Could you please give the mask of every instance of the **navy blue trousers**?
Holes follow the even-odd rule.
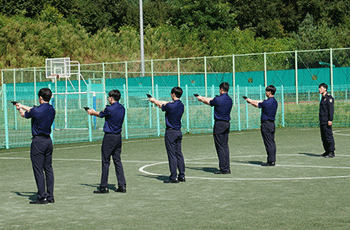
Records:
[[[330,152],[334,152],[335,150],[335,144],[332,131],[332,126],[328,126],[328,124],[320,124],[321,139],[322,141],[325,152],[329,153]]]
[[[185,178],[185,167],[184,158],[181,149],[182,134],[181,130],[167,129],[166,128],[165,137],[165,144],[167,152],[169,164],[170,173],[171,173],[169,177],[170,180],[175,180],[177,177],[177,168],[179,172],[178,177],[178,178],[182,179]]]
[[[35,136],[32,140],[30,153],[33,171],[38,191],[38,199],[46,198],[51,201],[54,197],[53,193],[54,185],[54,176],[52,164],[52,158],[53,148],[52,141],[50,137],[39,136]],[[44,174],[45,171],[45,176]]]
[[[229,146],[228,144],[230,128],[230,122],[224,121],[215,121],[214,127],[213,130],[213,135],[216,149],[219,161],[219,167],[220,171],[229,172],[230,170]]]
[[[275,162],[276,160],[276,151],[275,136],[274,138],[275,132],[275,123],[273,122],[267,121],[269,122],[262,122],[261,125],[261,133],[265,147],[267,154],[267,161],[270,162]]]
[[[115,167],[115,171],[118,182],[118,187],[126,187],[126,183],[124,175],[123,166],[121,161],[121,157],[122,139],[121,134],[111,134],[105,133],[103,140],[101,149],[102,167],[102,171],[100,189],[104,189],[108,187],[108,175],[109,173],[110,159],[112,155],[114,165]]]

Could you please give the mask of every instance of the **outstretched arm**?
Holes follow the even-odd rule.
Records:
[[[197,101],[200,101],[204,103],[205,104],[209,105],[211,100],[213,100],[213,98],[209,98],[201,96],[199,96],[195,97],[199,100]]]
[[[169,102],[165,101],[162,101],[154,99],[156,98],[151,97],[150,99],[149,97],[149,101],[152,103],[154,103],[157,107],[161,108],[163,104],[164,105],[165,105]]]
[[[264,101],[258,100],[253,100],[249,98],[248,98],[244,100],[248,101],[246,102],[248,103],[255,107],[258,107],[258,104]]]
[[[96,111],[93,109],[88,109],[87,112],[88,114],[93,116],[100,117],[100,113]]]
[[[25,112],[28,111],[29,111],[33,108],[28,106],[23,105],[20,103],[16,103],[15,105],[17,110],[18,110],[21,116],[21,117],[25,117]]]

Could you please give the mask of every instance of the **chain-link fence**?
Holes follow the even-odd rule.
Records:
[[[329,92],[336,98],[334,127],[349,127],[349,111],[350,67],[350,48],[307,51],[297,51],[193,58],[153,60],[145,61],[145,72],[141,73],[141,63],[137,61],[131,62],[84,64],[80,66],[82,76],[86,80],[76,79],[59,79],[53,82],[45,76],[45,67],[39,67],[20,69],[2,69],[2,79],[0,108],[4,116],[0,116],[0,148],[16,147],[29,145],[31,136],[30,122],[20,117],[10,102],[14,100],[30,106],[39,104],[37,93],[41,87],[50,87],[55,95],[51,102],[55,107],[56,113],[53,135],[54,143],[61,143],[100,140],[103,135],[102,131],[104,120],[88,116],[82,107],[87,106],[101,111],[107,103],[106,94],[113,89],[119,89],[122,94],[121,102],[127,109],[123,132],[125,138],[157,136],[163,135],[165,122],[163,112],[149,103],[144,95],[148,93],[161,100],[171,100],[170,93],[173,86],[181,86],[184,91],[182,99],[186,109],[182,119],[182,132],[187,133],[211,132],[214,121],[213,116],[213,109],[199,102],[193,97],[193,93],[211,97],[219,94],[218,86],[222,82],[228,82],[231,86],[229,94],[233,99],[234,104],[231,115],[231,130],[255,129],[260,127],[260,110],[247,105],[242,99],[242,95],[261,100],[265,99],[265,86],[272,84],[277,87],[276,99],[279,103],[276,125],[280,127],[316,127],[318,123],[318,108],[320,96],[318,92],[318,85],[323,82],[329,85]]]

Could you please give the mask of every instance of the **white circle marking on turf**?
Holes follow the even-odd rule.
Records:
[[[334,136],[335,135],[346,136],[350,136],[350,134],[348,134],[338,133],[342,131],[343,130],[335,130],[337,131],[333,131]]]
[[[283,180],[304,180],[325,179],[346,178],[350,178],[350,175],[344,175],[342,176],[335,176],[313,177],[300,177],[278,178],[228,178],[214,177],[216,178],[210,177],[202,177],[186,176],[186,178],[194,179],[215,180],[239,181],[262,181]],[[295,167],[316,168],[325,168],[329,169],[333,168],[338,169],[350,169],[350,167],[346,167],[324,166],[319,166],[297,165],[276,165],[275,167]],[[161,174],[149,172],[145,170],[145,168],[157,165],[169,163],[167,162],[156,162],[158,163],[154,163],[146,165],[145,165],[139,168],[139,171],[146,174],[156,176],[166,176]],[[256,166],[263,167],[259,165],[248,164],[244,164],[243,165]],[[197,164],[206,164],[208,163],[192,162],[191,163]],[[242,164],[233,164],[236,165],[242,165]],[[187,160],[186,163],[190,163]]]

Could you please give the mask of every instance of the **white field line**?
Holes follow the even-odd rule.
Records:
[[[213,180],[237,181],[263,181],[284,180],[303,180],[324,179],[345,178],[350,178],[350,175],[346,175],[342,176],[335,176],[313,177],[299,177],[277,178],[228,178],[214,177],[216,178],[210,177],[198,177],[186,176],[186,178],[194,179]],[[274,167],[298,167],[313,168],[317,168],[338,169],[350,169],[350,167],[344,167],[322,166],[312,166],[304,165],[306,166],[300,165],[277,165]],[[145,168],[161,164],[165,164],[169,162],[156,162],[158,163],[154,163],[146,165],[145,165],[139,168],[139,171],[142,173],[155,176],[167,176],[160,174],[146,171]],[[260,165],[246,164],[233,164],[236,165],[242,165],[257,166],[261,167]],[[192,162],[190,163],[199,164],[208,164],[206,163],[196,162]]]

